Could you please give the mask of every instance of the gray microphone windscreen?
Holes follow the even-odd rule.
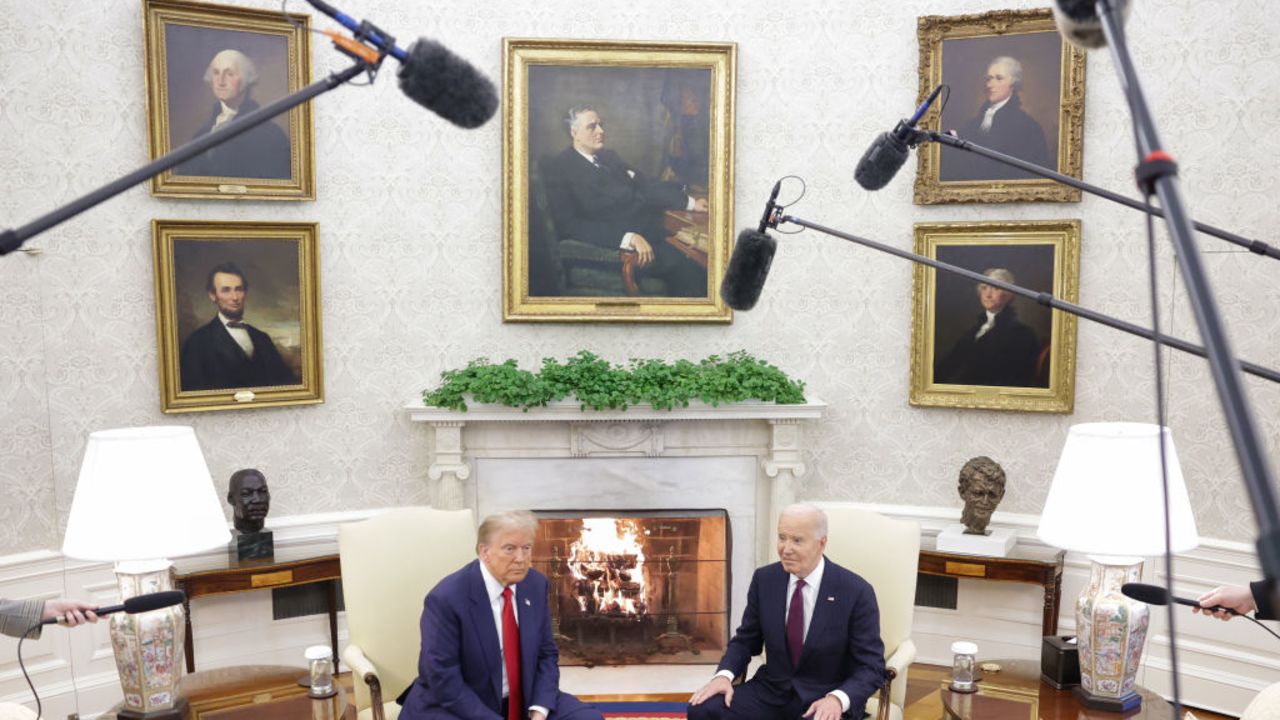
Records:
[[[869,190],[879,190],[888,184],[905,162],[909,154],[908,147],[904,144],[897,142],[891,134],[886,132],[879,135],[861,158],[855,170],[855,180],[863,188]]]
[[[410,46],[407,52],[408,58],[399,69],[398,76],[401,90],[412,99],[455,125],[470,129],[484,124],[496,111],[499,101],[497,92],[492,82],[472,66],[438,43],[421,37]]]
[[[720,296],[731,309],[744,311],[752,309],[759,299],[777,247],[777,241],[767,233],[749,228],[741,231],[731,255],[720,289]]]

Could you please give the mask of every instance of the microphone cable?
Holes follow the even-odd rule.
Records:
[[[777,181],[779,184],[788,179],[794,179],[800,183],[800,190],[798,196],[793,200],[787,203],[775,203],[776,208],[770,229],[779,234],[793,235],[802,233],[806,228],[798,226],[795,230],[787,231],[778,228],[778,220],[781,216],[781,211],[790,206],[796,204],[804,197],[807,192],[807,185],[801,176],[793,174],[789,174],[781,177]]]
[[[42,706],[40,698],[29,675],[24,663],[22,653],[22,644],[32,632],[38,629],[42,626],[42,622],[38,621],[19,638],[17,649],[17,656],[19,665],[24,678],[26,681],[36,702],[36,709],[37,715],[36,720],[40,720],[42,716]]]

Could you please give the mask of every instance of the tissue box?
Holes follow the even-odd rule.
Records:
[[[1068,688],[1080,684],[1080,671],[1078,651],[1074,636],[1045,636],[1042,643],[1041,666],[1041,680],[1057,689]]]

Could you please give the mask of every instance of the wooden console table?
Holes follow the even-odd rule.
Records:
[[[187,593],[184,605],[186,611],[185,648],[186,669],[188,673],[195,672],[194,646],[191,619],[191,600],[201,597],[287,587],[320,582],[326,583],[329,626],[336,671],[338,659],[337,604],[337,581],[341,579],[339,556],[335,554],[289,559],[287,553],[277,552],[277,558],[239,561],[229,555],[211,566],[189,569],[179,568],[176,581],[178,588]]]
[[[1065,550],[1044,547],[1015,545],[1007,557],[966,555],[936,550],[936,538],[922,538],[919,556],[919,573],[964,578],[1028,583],[1042,586],[1044,590],[1044,602],[1042,624],[1042,635],[1057,634]]]

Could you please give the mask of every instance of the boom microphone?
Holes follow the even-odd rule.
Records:
[[[943,86],[939,85],[930,94],[909,119],[900,120],[892,132],[881,133],[873,142],[861,158],[855,170],[855,180],[866,190],[877,190],[882,188],[890,181],[905,162],[909,148],[918,142],[913,140],[916,125],[937,97]]]
[[[142,595],[126,599],[122,604],[106,606],[91,609],[96,615],[101,616],[123,611],[129,614],[135,614],[168,607],[185,602],[186,597],[183,591],[176,591],[164,591]],[[45,625],[65,622],[66,615],[59,615],[53,618],[42,620],[41,624]]]
[[[360,23],[322,0],[306,0],[314,7],[402,63],[397,75],[401,90],[411,99],[452,123],[468,130],[483,125],[495,112],[499,103],[497,91],[490,80],[468,63],[434,41],[422,38],[413,43],[407,52],[397,47],[393,38],[366,23]]]
[[[1106,44],[1106,38],[1099,17],[1095,0],[1055,0],[1053,8],[1054,20],[1060,34],[1072,44],[1085,49],[1099,48]],[[1112,0],[1113,5],[1121,12],[1122,21],[1127,20],[1129,12],[1129,0]]]
[[[781,183],[779,180],[773,187],[757,230],[746,228],[740,232],[721,283],[720,297],[733,310],[747,311],[752,309],[759,299],[777,247],[776,239],[764,232],[771,224]]]
[[[1121,592],[1128,597],[1148,604],[1164,606],[1172,602],[1213,612],[1224,611],[1232,615],[1239,615],[1238,611],[1222,606],[1203,607],[1196,600],[1175,596],[1171,596],[1165,587],[1144,583],[1130,582],[1122,585]]]

